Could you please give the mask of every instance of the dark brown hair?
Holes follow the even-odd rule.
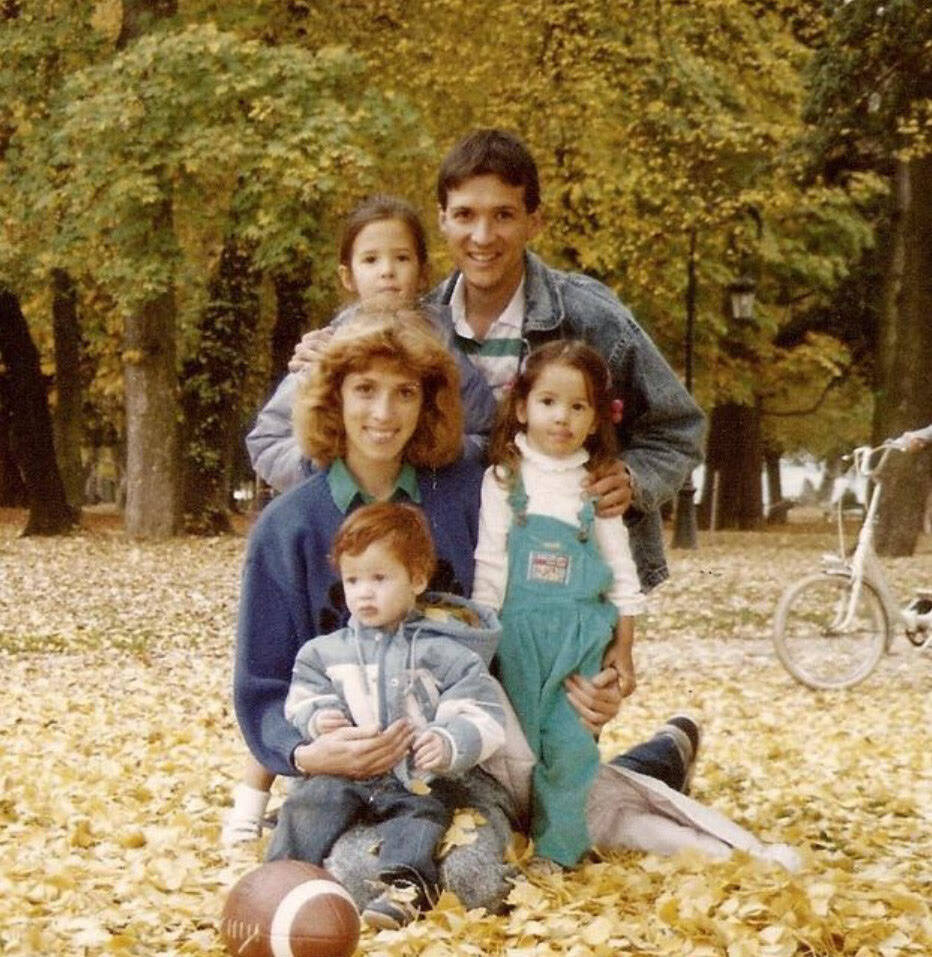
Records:
[[[354,242],[364,227],[372,223],[396,219],[402,221],[408,228],[414,242],[417,258],[422,271],[427,269],[428,263],[427,241],[424,227],[416,210],[405,200],[385,194],[376,194],[367,198],[355,207],[347,217],[344,223],[339,245],[339,260],[342,265],[350,269]]]
[[[341,558],[345,555],[358,556],[377,541],[383,543],[406,569],[412,579],[422,575],[425,582],[430,581],[436,566],[435,550],[427,522],[421,511],[413,506],[399,503],[380,502],[363,506],[353,511],[341,525],[333,541],[330,560],[339,572]]]
[[[613,420],[612,404],[614,395],[610,370],[600,354],[581,340],[556,340],[539,347],[530,353],[524,367],[499,405],[496,421],[489,444],[488,457],[490,464],[501,467],[496,473],[508,483],[516,477],[520,455],[514,441],[516,434],[524,428],[517,415],[518,403],[525,403],[538,378],[546,367],[553,364],[561,364],[577,370],[582,374],[590,401],[595,412],[595,431],[586,438],[584,445],[590,455],[586,468],[590,471],[614,459],[617,454],[617,438]]]
[[[441,208],[446,209],[449,190],[457,187],[472,177],[493,174],[512,186],[523,187],[525,208],[528,213],[534,213],[540,205],[539,175],[535,161],[524,142],[515,134],[497,129],[476,129],[456,143],[443,160],[438,174],[437,197]]]

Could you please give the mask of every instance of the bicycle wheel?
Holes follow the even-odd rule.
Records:
[[[851,687],[865,679],[875,667],[887,644],[890,627],[883,604],[875,588],[866,581],[862,582],[856,605],[851,609],[852,580],[849,576],[816,573],[793,584],[783,595],[775,613],[773,639],[776,652],[780,660],[793,677],[808,687],[816,689],[839,689]]]

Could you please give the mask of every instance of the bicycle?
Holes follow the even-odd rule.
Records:
[[[849,559],[846,555],[842,497],[837,504],[839,552],[822,555],[822,569],[790,585],[780,599],[774,615],[773,642],[778,659],[795,679],[810,688],[834,690],[853,687],[870,675],[883,654],[890,649],[896,625],[902,625],[911,644],[924,651],[932,641],[932,590],[920,589],[906,605],[899,607],[873,545],[877,510],[883,490],[882,470],[892,451],[911,451],[916,445],[910,442],[911,432],[875,447],[865,446],[855,449],[851,456],[853,472],[874,482],[855,548]]]

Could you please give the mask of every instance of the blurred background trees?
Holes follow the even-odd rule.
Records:
[[[711,0],[705,3],[574,0],[280,2],[274,1],[3,2],[0,41],[0,284],[21,306],[43,359],[41,377],[53,410],[58,464],[71,508],[79,505],[89,468],[118,484],[126,469],[126,530],[140,536],[226,529],[233,487],[249,476],[240,449],[250,418],[280,376],[299,332],[326,321],[337,304],[335,230],[347,209],[374,188],[405,194],[434,222],[434,173],[444,150],[473,125],[503,125],[524,135],[540,163],[548,228],[536,246],[551,263],[593,274],[618,292],[678,370],[685,364],[687,277],[693,275],[693,385],[710,418],[708,478],[719,473],[719,524],[750,528],[762,521],[760,470],[788,453],[835,458],[847,445],[932,420],[930,377],[903,371],[929,355],[929,287],[930,12],[921,0],[876,4],[860,0]],[[0,436],[0,493],[23,475]],[[729,293],[740,282],[754,284],[754,310],[736,315]],[[918,529],[918,492],[902,504]],[[435,241],[436,274],[448,265]]]

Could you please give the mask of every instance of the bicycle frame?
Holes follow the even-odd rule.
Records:
[[[874,481],[866,513],[858,535],[857,544],[850,561],[845,557],[845,539],[841,498],[838,505],[839,556],[827,556],[823,561],[827,573],[851,576],[852,588],[845,609],[840,610],[841,617],[833,623],[833,627],[843,631],[851,625],[860,596],[862,584],[865,580],[875,589],[881,599],[888,622],[891,626],[902,621],[901,612],[873,546],[876,517],[884,483],[879,476],[890,453],[896,447],[891,441],[876,447],[858,447],[852,454],[854,472]],[[881,457],[872,465],[872,459],[879,452]]]

